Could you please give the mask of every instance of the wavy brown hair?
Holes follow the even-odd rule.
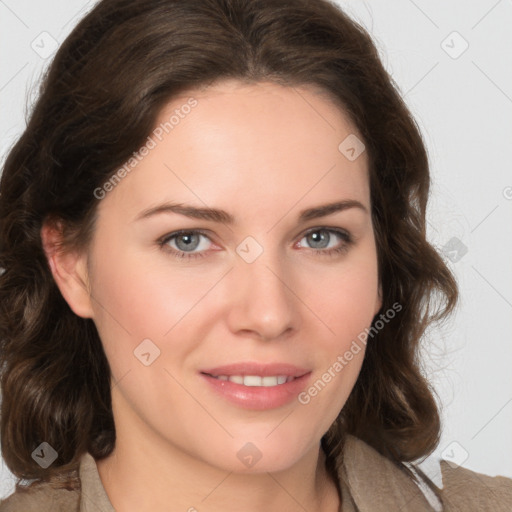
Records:
[[[1,450],[9,470],[19,478],[63,484],[65,472],[75,470],[80,456],[87,451],[95,458],[104,458],[114,449],[115,429],[111,405],[109,366],[93,321],[74,314],[56,286],[43,249],[40,233],[43,222],[53,222],[63,230],[63,249],[84,250],[93,237],[98,199],[93,194],[147,139],[162,108],[176,96],[232,77],[246,83],[268,81],[289,87],[311,85],[324,91],[351,119],[365,143],[369,161],[371,201],[384,312],[397,302],[403,306],[398,318],[386,324],[368,344],[361,372],[347,403],[322,440],[330,471],[342,449],[345,432],[355,435],[399,465],[429,455],[439,442],[440,420],[434,392],[421,372],[419,345],[426,328],[451,313],[458,299],[458,289],[452,273],[426,237],[426,210],[430,181],[428,160],[421,134],[391,77],[386,72],[368,33],[328,0],[103,0],[80,22],[59,49],[44,78],[25,131],[8,154],[0,181],[0,266],[5,269],[0,278],[1,406]],[[41,468],[30,455],[43,440],[57,451],[58,459],[47,469]]]

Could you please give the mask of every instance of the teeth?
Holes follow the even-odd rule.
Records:
[[[263,380],[261,377],[257,376],[244,376],[243,379],[243,385],[246,386],[262,386],[263,384]],[[273,378],[271,377],[272,382],[270,385],[277,385],[277,378]],[[268,378],[266,378],[266,385],[269,385],[268,382]]]
[[[231,376],[222,375],[215,377],[220,380],[229,381],[237,384],[241,384],[249,387],[256,386],[270,387],[283,384],[290,381],[294,380],[294,377],[280,376],[263,376],[265,377],[246,375],[248,376],[235,375]]]

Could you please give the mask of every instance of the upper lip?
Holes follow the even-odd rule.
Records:
[[[238,375],[245,376],[249,375],[260,376],[275,376],[300,377],[310,372],[310,370],[285,363],[269,363],[247,362],[240,362],[202,370],[201,373],[205,373],[215,377],[222,375],[231,376]]]

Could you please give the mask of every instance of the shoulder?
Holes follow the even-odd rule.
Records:
[[[10,495],[6,498],[0,501],[0,512],[74,512],[79,510],[79,497],[80,492],[77,490],[55,489],[48,483],[41,483],[41,484],[23,487],[23,486],[18,487],[15,492]]]
[[[411,503],[415,506],[414,510],[442,510],[446,512],[483,512],[487,511],[498,512],[510,512],[512,508],[512,479],[501,476],[493,477],[475,472],[462,467],[454,467],[442,459],[439,466],[442,479],[442,488],[438,487],[412,465],[414,472],[420,475],[416,481],[398,466],[362,440],[348,434],[345,444],[342,457],[337,466],[341,469],[340,476],[346,479],[347,489],[357,505],[368,505],[368,510],[386,510],[385,506],[403,506],[405,510],[410,510]],[[368,493],[370,487],[372,492]]]
[[[0,512],[101,512],[115,512],[102,485],[95,460],[90,453],[86,452],[79,457],[78,464],[68,471],[55,474],[52,481],[34,482],[29,485],[17,485],[15,492],[0,502]]]
[[[447,511],[479,511],[508,512],[512,511],[512,479],[502,476],[488,476],[459,466],[455,467],[443,460],[440,463],[443,483],[442,494],[444,503]]]

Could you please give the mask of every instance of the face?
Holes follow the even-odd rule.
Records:
[[[291,88],[268,83],[250,85],[228,81],[174,99],[162,112],[147,147],[132,169],[99,202],[96,231],[86,259],[91,293],[90,314],[100,334],[113,375],[112,401],[117,432],[135,439],[147,439],[228,471],[275,471],[285,469],[319,446],[319,442],[344,405],[356,381],[364,355],[364,345],[349,361],[339,362],[381,307],[377,270],[377,256],[372,224],[366,152],[357,157],[339,149],[340,143],[357,132],[346,117],[327,97],[308,87]],[[241,459],[259,452],[262,458],[252,469]],[[346,201],[346,208],[319,209],[324,206]]]

